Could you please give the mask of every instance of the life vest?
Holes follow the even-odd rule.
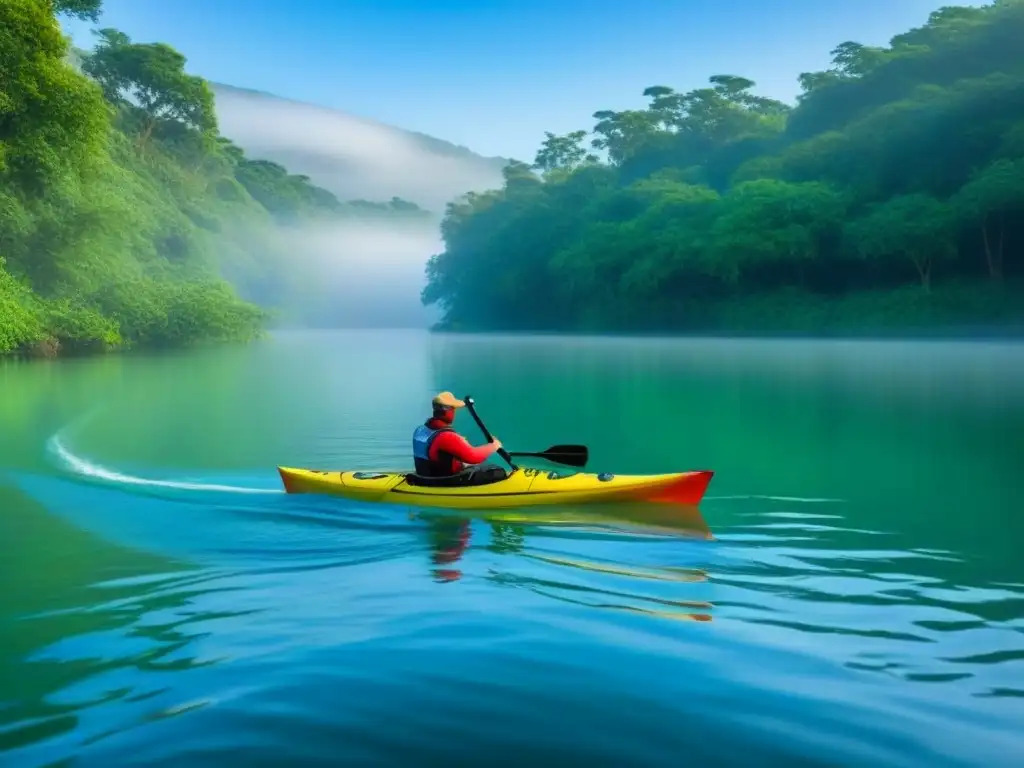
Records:
[[[413,455],[416,474],[425,477],[443,477],[452,475],[452,457],[442,453],[435,461],[430,458],[430,450],[435,439],[440,433],[455,431],[450,428],[433,429],[424,424],[417,427],[413,434],[412,442],[413,446]]]

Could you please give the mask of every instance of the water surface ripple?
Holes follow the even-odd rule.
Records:
[[[864,500],[855,483],[791,487],[718,476],[700,510],[558,509],[466,516],[281,494],[271,468],[196,462],[191,470],[103,457],[102,440],[89,452],[89,432],[118,417],[102,410],[87,428],[38,435],[35,462],[12,462],[3,485],[6,596],[0,607],[0,764],[7,765],[333,765],[512,765],[552,758],[612,766],[753,765],[1012,766],[1024,752],[1024,578],[990,539],[995,519],[981,505],[959,521],[949,505],[933,520],[890,512],[913,497]],[[402,461],[404,443],[366,418],[340,433],[310,422],[277,444],[303,445],[306,465],[381,467]]]

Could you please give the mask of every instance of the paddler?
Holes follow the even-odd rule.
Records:
[[[432,416],[423,424],[417,427],[413,436],[413,453],[416,474],[425,477],[447,477],[458,473],[470,466],[482,464],[503,445],[496,437],[482,446],[473,446],[452,428],[457,409],[465,407],[465,402],[454,397],[451,392],[445,391],[436,395],[432,400]]]

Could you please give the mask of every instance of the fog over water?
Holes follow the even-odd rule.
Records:
[[[446,204],[469,191],[479,191],[500,186],[503,158],[484,158],[447,142],[329,109],[223,85],[214,85],[220,131],[254,158],[277,161],[292,173],[306,175],[316,184],[334,193],[341,200],[359,199],[384,202],[398,196],[433,212],[429,220],[407,220],[396,217],[320,223],[299,230],[282,228],[259,236],[289,253],[289,270],[295,270],[315,288],[316,296],[291,295],[283,314],[314,324],[353,326],[423,326],[436,319],[436,310],[422,307],[419,298],[424,282],[424,265],[429,257],[443,249],[438,226]]]

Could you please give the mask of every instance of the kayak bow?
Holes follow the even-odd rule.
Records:
[[[286,493],[308,493],[333,495],[360,501],[458,509],[486,509],[563,504],[586,504],[629,501],[661,502],[695,505],[701,501],[713,476],[712,470],[652,475],[619,475],[586,473],[564,474],[528,468],[517,468],[504,479],[479,485],[439,487],[418,484],[414,477],[411,483],[407,473],[360,471],[328,471],[277,467]]]

